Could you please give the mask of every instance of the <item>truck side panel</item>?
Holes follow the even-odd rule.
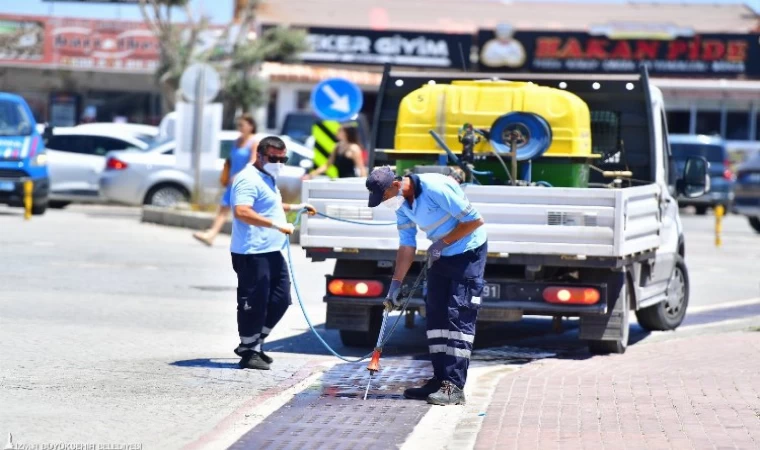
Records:
[[[660,244],[658,235],[660,216],[658,205],[659,186],[650,185],[620,189],[594,189],[488,186],[469,186],[464,187],[469,199],[484,217],[489,238],[490,253],[554,255],[579,255],[609,257],[623,257],[656,248]],[[381,207],[372,209],[366,206],[367,196],[362,180],[312,180],[304,183],[303,200],[314,205],[318,210],[331,216],[375,225],[369,226],[337,221],[321,217],[304,218],[300,236],[302,247],[347,248],[381,250],[394,250],[399,247],[394,212]],[[418,235],[418,250],[425,250],[430,244],[421,230]],[[390,223],[379,227],[379,223]]]

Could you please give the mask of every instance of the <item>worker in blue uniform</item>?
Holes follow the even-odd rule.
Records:
[[[475,327],[484,284],[484,272],[487,256],[487,237],[482,217],[469,201],[458,183],[450,177],[432,173],[398,177],[388,166],[375,168],[367,178],[366,186],[369,191],[368,207],[375,207],[382,204],[396,211],[400,241],[393,278],[386,297],[386,308],[400,307],[399,295],[403,281],[413,261],[416,252],[418,227],[432,243],[428,249],[427,295],[426,300],[428,344],[435,376],[422,387],[407,389],[403,394],[408,398],[424,400],[435,405],[465,404],[464,388],[475,335]]]

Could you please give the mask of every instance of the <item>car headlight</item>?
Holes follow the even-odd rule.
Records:
[[[47,164],[47,154],[44,152],[40,153],[39,153],[32,158],[30,162],[31,166],[39,167],[48,165]]]

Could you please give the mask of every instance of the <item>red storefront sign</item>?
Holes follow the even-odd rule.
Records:
[[[141,22],[63,18],[52,18],[32,16],[0,15],[0,65],[42,65],[77,69],[110,70],[133,72],[153,72],[157,66],[159,57],[159,43],[149,28]]]

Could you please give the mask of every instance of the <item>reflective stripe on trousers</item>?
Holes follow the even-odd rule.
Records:
[[[435,376],[440,380],[448,380],[463,389],[466,380],[468,367],[474,341],[477,315],[480,304],[471,300],[481,296],[484,284],[483,277],[487,252],[487,243],[480,247],[459,255],[443,257],[434,263],[428,273],[426,306],[427,310],[427,337]]]

